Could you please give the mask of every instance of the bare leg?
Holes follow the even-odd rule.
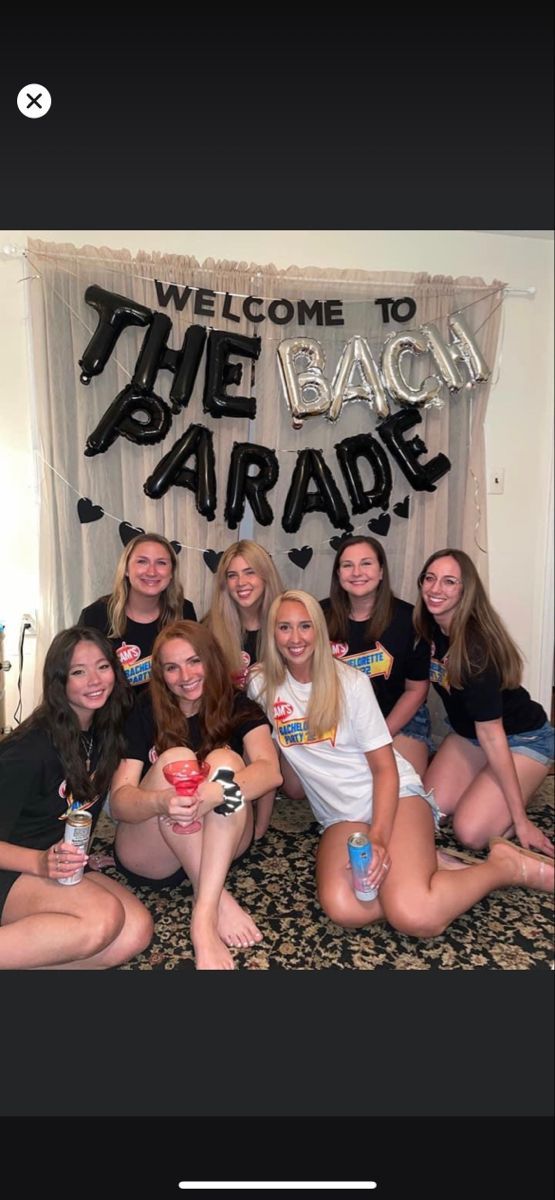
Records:
[[[10,890],[4,907],[0,932],[0,967],[4,969],[28,969],[47,968],[100,970],[119,965],[145,949],[151,941],[153,928],[151,916],[135,896],[113,880],[96,876],[85,876],[80,883],[72,887],[61,887],[55,881],[22,874]]]
[[[306,798],[303,786],[299,778],[294,770],[281,752],[279,753],[280,769],[283,778],[282,789],[289,798],[297,800]]]
[[[455,871],[437,869],[432,812],[422,797],[413,796],[400,799],[389,848],[392,863],[390,871],[380,890],[380,900],[387,920],[399,931],[419,938],[430,938],[440,935],[453,920],[495,889],[509,886],[520,885],[547,891],[553,887],[554,869],[550,864],[527,858],[524,872],[522,868],[523,856],[513,847],[502,844],[493,846],[487,859],[480,863]]]
[[[255,841],[259,841],[264,836],[268,829],[272,814],[276,793],[275,789],[257,799],[253,804],[255,819],[255,826],[254,833]]]
[[[453,814],[453,830],[461,843],[475,849],[485,848],[492,836],[511,836],[514,832],[510,813],[502,790],[487,762],[484,752],[466,739],[452,733],[444,742],[426,773],[424,782],[427,789],[433,787],[436,801],[442,812]],[[513,752],[512,756],[526,807],[550,769],[525,755]]]
[[[423,778],[428,762],[428,750],[425,742],[419,740],[401,733],[398,733],[393,740],[394,749],[412,765],[419,776]]]
[[[383,912],[379,898],[369,901],[360,901],[354,894],[351,871],[348,866],[349,862],[347,844],[348,837],[355,832],[368,833],[368,825],[358,822],[339,822],[326,829],[319,843],[316,864],[316,879],[319,902],[327,916],[337,924],[349,928],[358,928],[375,922],[383,918]]]

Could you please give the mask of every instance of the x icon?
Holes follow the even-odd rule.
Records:
[[[32,97],[30,93],[26,93],[29,100],[27,107],[28,109],[35,105],[39,108],[41,108],[39,101],[42,93],[38,93],[37,97]]]
[[[17,97],[17,106],[21,114],[25,117],[31,119],[39,119],[45,116],[49,112],[52,102],[52,97],[47,87],[41,83],[31,82],[23,86],[19,91]]]

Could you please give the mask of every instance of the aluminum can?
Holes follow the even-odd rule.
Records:
[[[92,823],[92,816],[90,812],[85,810],[78,810],[70,813],[66,820],[64,834],[64,842],[68,842],[82,849],[86,854],[90,838]],[[58,880],[62,885],[72,885],[77,883],[82,879],[84,872],[84,867],[79,867],[72,875]]]
[[[357,831],[349,837],[347,843],[352,874],[354,893],[360,901],[368,901],[376,898],[378,894],[378,888],[373,888],[367,883],[366,876],[372,860],[372,846],[367,836]]]

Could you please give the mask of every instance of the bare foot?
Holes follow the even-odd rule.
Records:
[[[507,876],[507,885],[521,886],[540,891],[552,893],[555,889],[555,869],[554,860],[535,852],[526,850],[515,843],[509,842],[503,839],[492,839],[490,846],[489,861],[504,866]]]
[[[221,939],[211,918],[197,913],[193,910],[190,933],[194,949],[196,970],[232,970],[236,968],[231,954]]]
[[[229,946],[240,948],[249,947],[263,940],[263,936],[248,913],[238,904],[228,891],[224,889],[220,899],[218,914],[217,931],[222,940]]]

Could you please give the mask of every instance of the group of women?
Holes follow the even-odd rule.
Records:
[[[329,597],[319,603],[306,592],[285,590],[271,557],[252,540],[228,547],[218,564],[211,607],[201,623],[180,587],[175,550],[163,537],[149,533],[133,538],[120,557],[112,593],[83,609],[76,626],[57,635],[46,655],[42,703],[0,747],[0,968],[103,968],[119,965],[146,948],[152,936],[151,916],[129,887],[104,874],[63,838],[64,822],[74,809],[89,809],[93,827],[109,792],[111,813],[116,823],[113,862],[128,886],[192,885],[194,900],[190,930],[198,969],[233,969],[232,951],[261,942],[262,933],[225,887],[230,865],[266,834],[278,785],[293,797],[306,796],[321,829],[315,878],[320,903],[330,919],[346,927],[362,927],[384,918],[395,928],[416,937],[432,937],[494,888],[516,885],[552,892],[554,885],[553,846],[527,815],[527,805],[550,768],[555,730],[521,685],[521,655],[491,606],[470,558],[456,549],[439,550],[423,565],[415,608],[392,594],[384,548],[371,537],[345,537],[334,560]],[[348,865],[347,838],[356,830],[368,835],[373,851],[367,879],[379,895],[365,902],[355,896]],[[170,764],[190,759],[204,763],[204,776],[191,796],[180,794],[164,773]],[[434,754],[426,699],[430,680],[443,700],[450,730]],[[435,827],[450,817],[457,838],[470,849],[490,848],[486,858],[436,852]],[[78,887],[58,887],[80,865],[86,870]]]

